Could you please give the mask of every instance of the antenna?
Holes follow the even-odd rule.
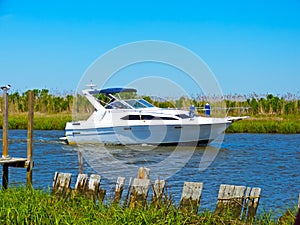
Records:
[[[87,85],[85,85],[91,89],[94,89],[94,87],[98,86],[94,84],[93,83],[91,79],[91,83]]]

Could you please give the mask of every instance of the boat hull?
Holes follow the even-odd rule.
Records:
[[[222,134],[231,123],[227,121],[222,123],[185,125],[180,124],[174,125],[142,125],[128,126],[102,127],[83,129],[66,129],[66,139],[69,144],[77,144],[96,143],[118,145],[140,145],[144,144],[155,145],[171,145],[186,144],[199,145],[208,144]]]

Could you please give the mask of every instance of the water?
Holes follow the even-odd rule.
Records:
[[[271,210],[281,214],[286,208],[296,206],[300,189],[300,135],[264,134],[226,134],[220,150],[213,147],[206,149],[200,146],[194,151],[190,151],[187,147],[179,148],[174,151],[174,147],[159,147],[149,151],[153,146],[124,147],[120,146],[112,147],[106,147],[91,145],[83,147],[63,145],[58,142],[58,138],[64,135],[64,131],[34,131],[34,159],[33,182],[34,188],[50,189],[55,171],[72,173],[74,177],[72,181],[73,188],[78,172],[78,149],[82,150],[85,157],[84,164],[84,173],[99,173],[102,177],[101,186],[108,191],[108,196],[112,196],[114,189],[114,176],[127,176],[136,175],[138,166],[148,166],[151,170],[150,174],[153,180],[159,176],[161,178],[170,176],[167,181],[168,191],[178,205],[184,181],[195,181],[204,183],[200,209],[209,209],[213,210],[216,204],[218,192],[220,184],[242,185],[262,188],[259,212]],[[27,137],[27,130],[9,130],[9,155],[15,157],[26,157]],[[21,168],[9,168],[9,181],[10,185],[24,184],[26,180],[26,170]],[[199,166],[201,159],[207,162],[202,163],[199,170]],[[186,159],[188,154],[192,155],[190,159]]]

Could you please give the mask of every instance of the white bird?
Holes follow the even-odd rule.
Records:
[[[1,86],[1,89],[4,91],[8,91],[10,89],[11,85],[7,84],[9,85],[3,86]]]

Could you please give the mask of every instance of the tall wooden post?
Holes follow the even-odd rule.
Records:
[[[2,108],[3,114],[3,127],[2,146],[2,157],[3,159],[7,159],[9,158],[8,151],[8,94],[6,90],[4,90],[3,93],[3,110]],[[2,185],[4,189],[7,189],[8,185],[8,165],[4,164],[2,170]]]
[[[79,149],[78,154],[78,160],[79,170],[79,174],[83,174],[84,170],[83,160],[82,153]]]
[[[8,95],[7,91],[4,90],[3,93],[3,127],[3,138],[2,142],[3,148],[2,158],[7,158],[9,157],[8,152]]]
[[[27,178],[27,186],[32,186],[32,177],[33,159],[33,129],[34,111],[34,104],[33,93],[34,92],[30,91],[28,93],[28,129],[27,148],[27,160],[29,161],[29,165],[27,169],[26,180]]]

